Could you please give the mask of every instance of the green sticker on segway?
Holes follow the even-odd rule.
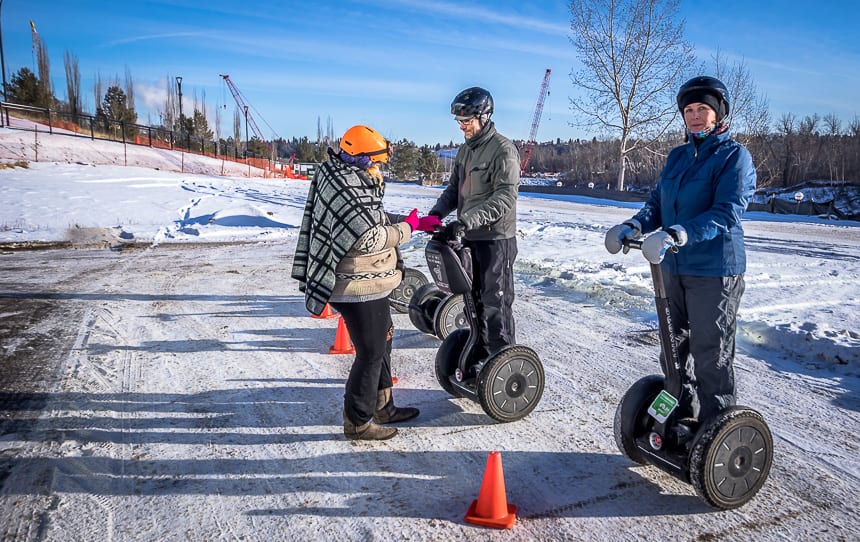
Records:
[[[664,390],[663,389],[650,406],[647,412],[660,423],[664,423],[668,417],[677,406],[678,402],[673,396]]]

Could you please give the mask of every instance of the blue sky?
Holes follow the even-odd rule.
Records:
[[[64,54],[67,50],[78,57],[85,107],[94,108],[92,85],[97,73],[103,81],[124,80],[126,67],[133,76],[140,122],[156,121],[163,106],[167,77],[183,76],[183,111],[190,114],[195,98],[211,109],[222,106],[222,136],[231,133],[235,102],[219,74],[228,74],[247,99],[264,134],[316,138],[318,118],[325,127],[329,118],[338,135],[354,124],[369,124],[394,141],[405,138],[420,144],[458,142],[463,136],[449,114],[450,99],[463,88],[476,85],[489,89],[496,100],[495,122],[502,133],[513,139],[527,138],[545,69],[552,68],[551,84],[537,137],[538,141],[594,136],[570,125],[569,99],[577,97],[568,75],[579,66],[569,36],[568,2],[412,0],[299,2],[263,0],[245,3],[223,0],[100,1],[2,0],[2,34],[7,77],[24,65],[35,71],[29,20],[33,20],[50,56],[52,80],[57,96],[65,97]],[[768,98],[773,120],[788,112],[798,116],[836,114],[846,124],[860,114],[860,49],[856,34],[860,17],[860,1],[813,2],[724,0],[720,2],[681,1],[681,14],[686,20],[686,38],[694,44],[699,58],[708,64],[717,49],[728,61],[744,60],[760,92]]]

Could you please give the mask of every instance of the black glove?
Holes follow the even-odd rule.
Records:
[[[458,240],[465,235],[466,227],[464,223],[459,220],[455,220],[448,224],[444,228],[444,233],[446,238],[453,240]]]

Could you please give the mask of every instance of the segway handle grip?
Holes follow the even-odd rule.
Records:
[[[632,239],[624,238],[622,241],[623,247],[622,249],[624,254],[627,254],[631,248],[633,248],[641,250],[643,239]]]

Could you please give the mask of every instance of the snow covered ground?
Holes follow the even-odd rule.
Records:
[[[708,540],[857,540],[860,468],[857,439],[860,426],[860,224],[757,213],[747,214],[749,268],[741,312],[736,372],[740,403],[762,411],[774,435],[774,467],[760,494],[739,510],[719,512],[705,506],[691,487],[650,466],[636,466],[618,452],[611,431],[616,404],[634,380],[658,372],[656,324],[648,265],[639,253],[609,255],[603,248],[604,231],[634,213],[635,205],[573,197],[566,199],[520,194],[516,316],[518,341],[537,350],[546,371],[546,391],[534,413],[517,423],[494,424],[477,403],[451,397],[436,384],[432,362],[440,341],[415,329],[407,315],[395,313],[395,399],[420,408],[422,415],[385,443],[352,443],[341,437],[340,403],[351,356],[330,355],[337,321],[309,318],[289,269],[308,182],[214,175],[222,163],[200,158],[200,173],[177,173],[175,153],[134,147],[137,164],[161,168],[122,167],[132,146],[40,134],[37,164],[32,133],[0,128],[0,161],[30,160],[29,168],[0,169],[0,246],[62,241],[64,248],[0,253],[0,413],[0,514],[3,538],[13,540],[452,540],[632,540],[646,538]],[[497,532],[463,522],[464,513],[478,495],[488,452],[501,450],[508,501],[520,508],[514,529]],[[429,210],[439,189],[391,183],[385,199],[390,211]],[[420,234],[405,247],[406,264],[426,272]]]

